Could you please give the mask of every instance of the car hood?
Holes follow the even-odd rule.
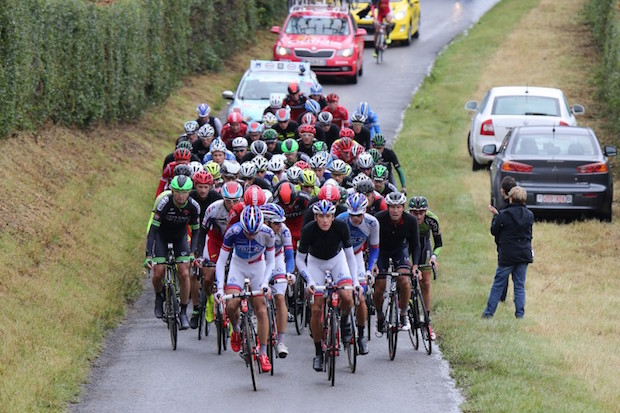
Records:
[[[281,35],[280,42],[282,46],[295,48],[300,47],[311,47],[313,46],[317,48],[341,48],[348,43],[348,36],[322,36],[314,35],[316,36],[308,35]]]

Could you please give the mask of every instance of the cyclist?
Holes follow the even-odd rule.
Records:
[[[210,150],[203,158],[201,163],[205,164],[212,161],[216,163],[222,167],[224,160],[235,160],[236,158],[232,152],[228,150],[225,144],[222,140],[218,138],[212,141],[210,146]]]
[[[276,124],[277,120],[275,115],[269,112],[264,114],[262,119],[263,129],[265,130],[273,128]]]
[[[363,101],[359,103],[356,112],[359,113],[365,120],[364,125],[370,132],[370,138],[374,137],[376,133],[381,133],[380,126],[378,122],[378,117],[376,113],[370,109],[368,102]]]
[[[388,181],[389,174],[387,168],[383,165],[378,164],[374,166],[372,170],[372,176],[374,187],[377,192],[384,197],[393,192],[397,192],[397,188],[392,184]]]
[[[367,340],[364,334],[365,323],[367,316],[367,305],[364,298],[367,286],[367,281],[372,279],[372,270],[377,260],[379,252],[379,224],[376,218],[366,212],[368,201],[364,195],[359,193],[354,193],[349,196],[346,203],[347,211],[337,216],[337,219],[343,221],[348,225],[351,236],[351,240],[357,263],[357,276],[360,284],[363,289],[363,294],[360,298],[359,304],[356,309],[356,321],[358,332],[358,343],[361,356],[367,354],[369,350]],[[365,265],[363,253],[367,245],[369,252],[367,265]]]
[[[339,105],[339,97],[336,93],[331,93],[326,96],[327,103],[327,107],[322,110],[328,112],[332,115],[332,123],[336,125],[340,130],[347,125],[349,118],[347,109],[343,106]]]
[[[389,182],[395,183],[392,171],[392,165],[398,174],[401,185],[401,192],[406,193],[405,173],[403,168],[402,168],[394,151],[385,147],[386,141],[382,134],[378,133],[371,138],[373,147],[381,153],[381,159],[379,163],[387,167],[389,176]],[[374,165],[377,165],[376,161]]]
[[[267,165],[270,174],[266,174],[266,178],[270,183],[274,189],[280,181],[286,179],[285,162],[285,158],[283,158],[283,155],[274,155]]]
[[[199,223],[200,207],[198,203],[189,197],[193,185],[191,179],[182,175],[173,178],[171,182],[172,194],[163,197],[154,210],[154,214],[147,238],[145,266],[153,270],[152,282],[155,293],[155,315],[158,319],[163,317],[163,304],[165,299],[162,282],[165,270],[164,263],[166,259],[168,242],[173,244],[178,271],[178,278],[180,286],[180,298],[181,302],[180,315],[181,330],[189,329],[189,323],[186,312],[190,291],[189,268],[190,263],[194,258],[194,252],[197,248]],[[187,225],[192,231],[192,242],[190,247],[187,237]]]
[[[331,174],[331,178],[335,180],[338,185],[343,187],[348,188],[352,186],[352,179],[349,175],[351,171],[351,167],[342,160],[340,159],[335,159],[328,168]]]
[[[238,182],[239,175],[240,171],[240,164],[235,161],[231,161],[225,160],[221,167],[221,173],[224,183],[231,182]]]
[[[248,140],[242,137],[238,137],[233,139],[231,144],[233,153],[235,156],[235,160],[239,163],[241,163],[244,156],[246,155],[248,147]]]
[[[307,98],[301,91],[298,82],[293,82],[288,85],[288,94],[283,102],[283,107],[290,106],[290,117],[293,119],[297,119],[302,113],[306,111],[305,105]]]
[[[411,263],[409,256],[418,257],[420,253],[419,229],[416,218],[405,211],[406,196],[399,192],[390,193],[385,199],[389,210],[377,213],[376,217],[380,226],[380,249],[377,263],[379,272],[388,271],[390,258],[397,272],[406,273],[412,272],[417,276],[417,262]],[[408,330],[410,327],[407,315],[407,311],[411,290],[410,279],[404,277],[398,277],[397,284],[399,291],[400,315],[400,323],[403,330]],[[384,277],[378,275],[375,280],[375,287],[373,299],[377,313],[377,331],[384,332],[383,296],[386,286],[386,281]]]
[[[317,153],[310,158],[309,165],[313,172],[314,171],[319,183],[321,187],[330,176],[332,175],[326,176],[326,170],[327,162],[326,158],[319,153]]]
[[[286,158],[285,164],[288,169],[297,162],[301,160],[308,162],[310,158],[307,154],[299,152],[299,145],[296,140],[289,138],[284,141],[280,146],[282,152]]]
[[[333,117],[331,113],[327,111],[322,111],[317,117],[317,125],[318,129],[322,130],[324,134],[324,140],[328,148],[332,145],[334,141],[338,139],[339,137],[340,128],[336,125],[332,123]]]
[[[354,131],[354,135],[353,139],[361,145],[363,146],[365,150],[369,150],[371,145],[370,139],[371,135],[370,131],[364,124],[366,117],[358,112],[354,112],[351,116],[350,124],[353,131]]]
[[[271,191],[272,188],[268,181],[260,177],[256,176],[258,171],[255,163],[250,161],[245,163],[241,164],[239,175],[240,179],[243,184],[244,190],[252,185],[256,185],[264,190]]]
[[[168,189],[169,184],[175,175],[174,172],[176,165],[188,165],[191,159],[192,155],[190,150],[182,147],[175,150],[174,155],[174,162],[168,163],[163,170],[159,185],[156,191],[156,197],[161,194],[164,190]]]
[[[269,101],[269,105],[268,107],[264,109],[263,115],[270,113],[275,115],[276,111],[281,108],[282,109],[284,96],[282,94],[278,93],[271,93],[270,96]]]
[[[277,110],[275,115],[277,122],[272,129],[277,132],[278,138],[281,141],[291,138],[295,137],[298,127],[298,123],[290,119],[290,110],[283,108]]]
[[[299,151],[305,154],[309,157],[313,156],[313,145],[315,141],[315,137],[316,131],[315,126],[307,124],[302,124],[298,129],[299,140],[297,140],[299,147]]]
[[[442,248],[442,238],[440,230],[439,221],[437,215],[428,209],[428,200],[422,196],[414,196],[409,201],[409,212],[417,219],[420,235],[421,252],[417,260],[418,265],[430,264],[437,269],[437,257]],[[431,309],[431,287],[430,268],[424,268],[421,273],[420,286],[425,305],[430,314]],[[431,339],[435,341],[435,333],[431,326]],[[433,238],[433,246],[431,249],[431,233]]]
[[[363,194],[366,196],[368,202],[367,213],[375,216],[379,212],[389,209],[383,196],[375,192],[372,182],[368,179],[363,179],[356,184],[355,189],[356,192]]]
[[[175,150],[178,149],[183,148],[188,149],[191,151],[193,151],[193,147],[192,143],[187,140],[182,140],[176,145]],[[175,161],[174,156],[174,151],[172,152],[166,156],[163,164],[162,171],[165,169],[167,165]],[[192,152],[191,161],[200,161],[200,158],[199,158]]]
[[[210,161],[203,165],[204,170],[212,175],[214,183],[212,189],[219,193],[220,193],[223,182],[221,175],[220,165],[212,161]]]
[[[242,158],[240,163],[251,161],[257,156],[261,156],[267,158],[267,160],[271,158],[272,154],[268,152],[267,148],[267,144],[262,140],[257,140],[250,143],[250,150]]]
[[[372,170],[374,165],[374,162],[372,157],[369,153],[365,152],[357,157],[356,167],[353,172],[356,176],[362,172],[369,180],[372,174]]]
[[[305,101],[304,107],[305,111],[297,117],[297,123],[300,124],[302,123],[303,116],[307,114],[311,114],[316,118],[321,111],[321,108],[320,103],[310,98]]]
[[[258,155],[253,158],[252,162],[253,162],[257,168],[256,177],[265,180],[269,185],[272,188],[271,180],[267,179],[267,175],[266,177],[269,161],[264,156]]]
[[[196,121],[199,125],[201,127],[206,124],[209,124],[213,128],[215,133],[214,137],[220,137],[222,128],[222,125],[220,121],[217,117],[210,116],[211,110],[210,106],[206,103],[202,103],[197,106],[198,117]]]
[[[247,124],[243,122],[243,118],[241,113],[234,111],[232,111],[227,118],[228,123],[222,127],[221,136],[222,140],[230,150],[232,148],[231,144],[233,140],[238,137],[244,137],[247,133]]]
[[[248,141],[249,143],[253,143],[255,141],[259,140],[261,137],[263,128],[262,124],[256,121],[250,121],[248,124],[247,133],[245,137]]]
[[[273,154],[281,154],[280,146],[281,142],[278,140],[278,136],[277,132],[273,129],[266,129],[262,135],[262,140],[266,143],[267,147],[267,152]]]
[[[183,140],[189,140],[192,144],[198,139],[197,132],[200,126],[199,126],[198,122],[194,121],[189,121],[184,123],[184,133],[177,138],[176,144]]]
[[[323,94],[323,90],[322,85],[316,82],[311,86],[310,91],[310,98],[316,101],[320,104],[321,110],[325,108],[327,106],[327,102],[325,97]]]
[[[263,213],[265,224],[273,230],[275,234],[275,267],[273,272],[271,278],[276,280],[285,278],[289,279],[289,283],[294,283],[296,277],[292,274],[295,268],[294,256],[294,252],[290,230],[286,227],[284,210],[279,205],[272,203],[268,203],[261,206],[260,208]],[[276,347],[279,358],[286,358],[289,352],[285,342],[286,328],[288,321],[288,310],[285,300],[286,284],[274,284],[272,287],[272,293],[274,297],[276,309],[276,321],[278,333],[278,339]]]
[[[262,289],[266,294],[269,290],[267,283],[271,276],[274,269],[274,255],[275,235],[272,229],[264,225],[262,213],[258,207],[252,206],[246,206],[241,213],[240,222],[233,225],[226,231],[216,265],[216,275],[217,289],[216,300],[220,301],[224,293],[224,285],[228,294],[243,291],[245,278],[250,279],[250,290]],[[263,295],[252,297],[252,303],[258,322],[258,339],[261,344],[259,348],[259,360],[262,372],[271,372],[271,364],[266,354],[268,337],[268,318]],[[226,312],[233,327],[230,344],[233,351],[237,352],[241,349],[240,318],[240,299],[232,299],[227,302]],[[225,284],[225,269],[229,256],[231,257],[227,279]],[[234,250],[232,256],[230,250]]]
[[[310,199],[307,193],[295,190],[295,186],[292,182],[282,181],[278,185],[274,190],[274,202],[282,207],[285,212],[286,222],[287,227],[290,229],[293,241],[293,246],[296,250],[297,243],[300,239],[304,213],[308,206]]]
[[[373,22],[375,30],[374,33],[374,40],[375,50],[373,54],[373,58],[376,58],[378,53],[377,44],[377,39],[380,27],[384,20],[389,24],[385,31],[385,44],[389,46],[392,42],[390,35],[394,27],[392,23],[393,17],[390,8],[389,0],[371,0],[370,11],[373,16]],[[375,16],[375,10],[377,10],[376,17]]]
[[[311,198],[318,195],[320,188],[317,184],[318,182],[317,177],[314,171],[310,169],[302,170],[302,175],[299,183],[296,187],[296,190],[304,192]]]
[[[354,152],[358,154],[363,153],[363,147],[357,142],[353,140],[355,134],[353,130],[345,127],[340,130],[340,138],[333,143],[330,150],[331,155],[345,162],[350,165],[354,164],[355,161]]]
[[[341,221],[335,221],[336,208],[330,201],[322,200],[312,206],[315,219],[303,228],[296,258],[296,264],[300,274],[306,281],[309,292],[320,299],[315,299],[311,309],[312,313],[310,326],[315,346],[315,356],[313,360],[313,367],[315,371],[323,371],[323,350],[321,340],[323,334],[322,321],[324,301],[322,298],[323,292],[316,291],[316,286],[324,286],[325,280],[325,272],[330,271],[337,286],[354,285],[360,291],[358,279],[350,274],[357,274],[357,265],[352,246],[350,233],[347,224]],[[353,298],[350,290],[340,290],[339,295],[339,303],[342,316],[341,326],[343,342],[347,342],[351,335],[351,327],[348,322],[350,312],[353,306]]]
[[[197,134],[199,138],[193,145],[192,151],[201,161],[210,149],[210,145],[213,141],[215,132],[213,128],[210,124],[205,124],[198,129]]]

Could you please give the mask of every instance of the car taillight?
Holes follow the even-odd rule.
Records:
[[[577,167],[577,172],[580,173],[588,174],[595,173],[607,173],[608,171],[608,167],[606,163],[604,162],[596,162],[598,163],[594,163],[582,165]]]
[[[481,135],[494,136],[494,125],[493,127],[492,119],[488,119],[481,124],[480,133]]]
[[[501,165],[501,170],[511,172],[515,172],[528,173],[532,171],[533,170],[533,166],[526,164],[518,162],[510,161],[508,161]]]
[[[559,124],[561,126],[570,126],[569,123],[568,123],[564,121],[560,121]]]

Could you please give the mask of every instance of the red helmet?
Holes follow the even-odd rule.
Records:
[[[354,143],[352,139],[349,137],[342,137],[339,141],[339,145],[338,147],[341,152],[351,152],[353,148]]]
[[[333,103],[331,102],[337,102],[339,101],[339,97],[338,95],[334,93],[329,93],[326,98],[327,102]]]
[[[177,161],[184,160],[188,161],[192,159],[191,158],[192,154],[190,150],[186,148],[179,148],[174,151],[173,156],[176,162]]]
[[[313,135],[313,137],[316,133],[316,130],[314,126],[310,124],[303,124],[298,128],[298,132],[300,135],[304,133],[309,133]]]
[[[285,181],[276,188],[274,195],[274,199],[279,203],[286,205],[290,204],[294,199],[296,195],[296,191],[294,186],[291,182]]]
[[[339,200],[341,196],[339,188],[334,185],[328,184],[322,187],[319,192],[318,197],[321,200],[328,200],[335,203]]]
[[[290,82],[288,86],[288,91],[290,94],[294,94],[300,92],[298,83],[294,82]]]
[[[204,171],[199,171],[194,174],[192,178],[194,183],[194,185],[202,184],[213,185],[214,179],[213,181],[213,177],[209,172],[202,170]]]
[[[302,160],[298,160],[300,161],[295,162],[294,166],[296,166],[303,170],[309,169],[310,168],[308,163]]]
[[[352,138],[355,136],[355,132],[350,128],[346,127],[344,127],[340,130],[339,135],[339,137],[343,138],[347,137],[348,138]]]
[[[252,185],[247,188],[243,196],[243,201],[245,205],[261,206],[266,203],[266,199],[264,191],[260,187],[256,185]]]
[[[232,111],[228,116],[227,121],[230,123],[241,123],[243,119],[241,113],[236,111]]]
[[[317,120],[315,116],[311,113],[308,112],[303,115],[301,119],[301,124],[304,124],[315,125]]]

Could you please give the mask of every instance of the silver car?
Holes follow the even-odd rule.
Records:
[[[615,146],[606,146],[602,151],[600,144],[592,129],[583,127],[555,126],[529,126],[514,128],[508,133],[499,147],[494,144],[488,144],[483,147],[483,153],[495,157],[490,168],[491,204],[499,209],[506,206],[500,191],[502,179],[506,176],[512,176],[518,184],[527,190],[527,207],[535,212],[550,212],[554,215],[568,210],[571,214],[592,213],[604,221],[612,221],[613,178],[607,156],[614,156],[618,153]]]

